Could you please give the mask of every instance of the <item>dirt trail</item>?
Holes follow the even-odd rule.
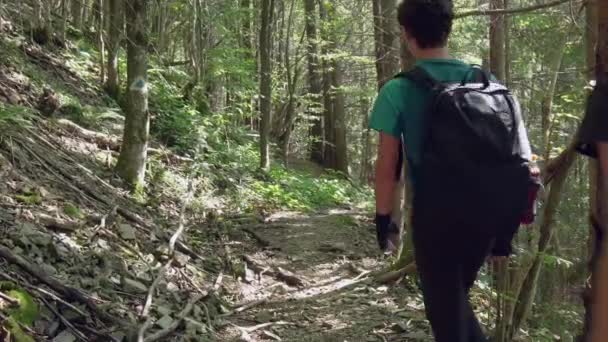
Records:
[[[257,246],[249,244],[242,248],[246,267],[245,273],[234,292],[238,292],[240,305],[247,304],[242,312],[232,316],[222,332],[224,341],[254,341],[267,340],[300,341],[419,341],[430,340],[419,293],[413,285],[404,283],[389,287],[375,284],[365,279],[368,271],[382,268],[376,247],[373,225],[363,213],[346,210],[332,210],[324,213],[307,214],[288,212],[277,213],[260,224],[245,223],[237,226],[257,242]]]

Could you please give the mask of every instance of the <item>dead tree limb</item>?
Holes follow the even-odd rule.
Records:
[[[521,13],[525,13],[558,6],[572,1],[570,0],[558,0],[542,4],[526,7],[510,9],[494,10],[475,10],[463,12],[455,14],[455,19],[458,19],[473,16],[479,16],[502,15],[511,15]]]

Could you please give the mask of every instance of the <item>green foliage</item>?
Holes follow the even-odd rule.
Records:
[[[85,217],[84,216],[80,209],[71,203],[65,203],[63,207],[63,211],[64,213],[72,218],[77,219],[82,219]]]
[[[318,177],[313,177],[309,174],[302,173],[284,168],[283,166],[274,166],[269,172],[270,181],[266,182],[258,181],[253,183],[253,190],[263,198],[265,202],[278,207],[286,207],[291,209],[304,210],[309,210],[334,206],[340,204],[350,203],[362,197],[362,192],[355,188],[347,181],[331,175]]]
[[[10,123],[11,124],[29,125],[29,124],[34,116],[33,112],[29,109],[25,107],[19,106],[15,106],[7,104],[0,102],[0,126]]]
[[[7,292],[9,296],[17,300],[18,303],[16,307],[9,307],[6,311],[8,314],[8,319],[4,322],[3,327],[10,332],[16,342],[32,342],[35,340],[26,334],[21,327],[21,325],[32,327],[39,314],[38,306],[29,293],[10,282],[0,282],[0,289]]]
[[[42,198],[40,194],[36,193],[28,193],[24,194],[16,195],[15,197],[17,201],[30,205],[38,205],[42,203]]]
[[[12,297],[18,300],[19,304],[17,308],[13,308],[9,310],[10,316],[20,323],[31,327],[38,316],[38,305],[34,301],[30,294],[22,289],[13,289],[7,293]]]

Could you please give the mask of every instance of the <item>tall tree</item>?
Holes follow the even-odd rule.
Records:
[[[106,61],[107,76],[105,86],[106,90],[111,97],[118,100],[119,94],[119,87],[120,81],[118,61],[119,51],[123,33],[123,0],[105,0],[109,3],[107,7],[109,12],[107,16],[108,26],[107,63]]]
[[[147,0],[126,0],[127,33],[127,84],[126,115],[122,146],[115,172],[132,187],[136,188],[144,185],[149,135],[148,88],[147,72],[148,64],[147,48],[148,44],[147,25],[146,21],[147,15]]]
[[[83,13],[82,8],[82,1],[84,0],[71,0],[71,14],[72,22],[73,26],[77,29],[82,29],[82,17]]]
[[[491,21],[490,26],[490,70],[499,81],[505,82],[506,78],[505,63],[505,20],[503,15],[492,15],[490,18]],[[491,9],[496,10],[504,9],[504,4],[503,0],[491,0],[490,5]]]
[[[335,154],[334,169],[341,172],[346,175],[349,175],[348,151],[346,139],[346,116],[345,112],[346,108],[344,89],[342,89],[343,75],[344,71],[341,62],[338,58],[334,58],[332,65],[332,70],[333,110],[333,124],[332,124],[334,131],[333,135],[335,148]]]
[[[272,122],[272,114],[271,110],[272,100],[272,72],[271,47],[271,35],[272,15],[274,8],[274,0],[262,0],[261,23],[259,37],[260,61],[260,108],[261,116],[260,139],[261,159],[260,164],[262,169],[268,169],[270,166],[270,134]]]
[[[100,75],[100,83],[104,84],[106,79],[105,46],[105,7],[106,5],[104,0],[97,0],[96,5],[97,3],[96,23],[97,21],[97,39],[99,55]]]
[[[592,273],[590,285],[586,292],[585,305],[586,312],[585,321],[584,338],[590,337],[592,342],[601,341],[605,339],[608,330],[605,326],[605,318],[606,308],[601,306],[605,302],[606,294],[606,269],[608,265],[608,239],[605,238],[608,225],[608,204],[606,200],[608,196],[608,181],[600,175],[606,173],[603,169],[601,174],[597,164],[593,161],[590,166],[591,172],[590,193],[591,221],[592,228],[590,246],[591,252],[589,265]],[[595,71],[591,67],[588,75],[595,78],[598,87],[608,88],[608,3],[604,1],[587,3],[587,50],[588,55],[587,60],[588,64],[595,63]],[[590,55],[596,46],[594,57]]]
[[[311,116],[315,117],[310,133],[311,137],[310,160],[322,165],[324,152],[323,149],[323,118],[319,115],[320,111],[320,100],[322,91],[322,87],[320,78],[319,67],[317,28],[317,15],[315,5],[315,0],[305,0],[305,13],[306,17],[305,21],[307,40],[307,53],[309,94],[311,98],[309,109]]]

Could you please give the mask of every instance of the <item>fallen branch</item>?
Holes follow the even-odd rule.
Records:
[[[455,14],[454,18],[457,19],[473,16],[478,16],[501,15],[510,15],[514,14],[530,12],[542,9],[554,7],[570,2],[572,0],[555,0],[557,1],[550,2],[543,4],[526,7],[510,9],[483,10],[476,10],[459,13]]]
[[[41,282],[47,285],[55,291],[62,294],[70,300],[74,300],[85,305],[98,316],[101,320],[121,326],[129,325],[123,318],[113,316],[98,308],[91,298],[79,290],[75,288],[66,285],[54,278],[47,275],[37,266],[30,263],[22,257],[14,254],[10,249],[0,244],[0,257],[15,265],[16,265]]]
[[[73,232],[77,230],[83,226],[80,222],[65,220],[65,219],[53,217],[49,215],[41,213],[36,214],[36,215],[40,223],[44,226],[50,229],[54,230],[58,230],[68,232]]]
[[[52,313],[69,329],[74,333],[77,338],[83,341],[88,341],[87,337],[79,330],[68,320],[55,309],[48,301],[41,297],[39,299],[43,302]]]
[[[19,301],[7,295],[0,291],[0,299],[1,299],[9,303],[9,305],[13,306],[17,306],[19,305]]]
[[[238,305],[235,307],[234,311],[235,313],[239,313],[250,309],[257,306],[265,304],[268,300],[267,298],[263,298],[263,299],[252,301],[244,304]]]
[[[115,137],[94,131],[86,129],[69,120],[65,119],[60,119],[55,122],[71,134],[75,135],[80,138],[88,142],[96,144],[100,149],[109,149],[114,151],[118,151],[120,149],[121,143],[119,139]]]
[[[412,274],[416,272],[417,268],[415,263],[410,263],[410,264],[398,270],[394,271],[390,271],[380,275],[375,278],[376,281],[382,284],[390,283],[396,281],[405,276]]]
[[[290,286],[297,287],[305,287],[305,282],[301,279],[291,272],[278,267],[275,269],[271,267],[262,267],[255,261],[250,257],[244,254],[243,259],[255,273],[261,275],[265,274],[285,283]]]
[[[276,322],[269,322],[249,327],[242,327],[232,324],[232,325],[240,331],[243,332],[247,333],[251,333],[257,331],[257,330],[269,327],[279,325],[296,325],[293,323],[282,321],[278,321]]]

